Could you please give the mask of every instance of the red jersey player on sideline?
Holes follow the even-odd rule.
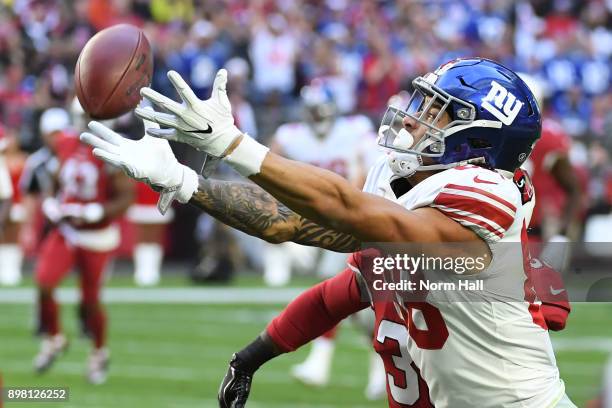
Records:
[[[545,242],[550,241],[565,242],[577,237],[576,222],[581,213],[582,193],[576,171],[569,158],[571,140],[560,124],[551,118],[544,116],[542,122],[542,130],[541,137],[524,166],[531,176],[537,194],[535,206],[528,231],[530,239]],[[540,107],[541,111],[545,111],[543,89],[537,79],[527,74],[519,74],[532,91]]]
[[[56,196],[46,198],[43,203],[43,212],[54,227],[43,242],[34,277],[39,290],[39,329],[43,336],[40,351],[33,361],[36,372],[43,372],[50,368],[55,359],[67,348],[68,342],[60,327],[58,306],[54,297],[54,290],[74,266],[78,270],[82,297],[81,310],[85,332],[91,336],[94,347],[90,356],[87,372],[87,379],[96,385],[105,381],[109,355],[105,345],[106,317],[99,298],[103,275],[111,254],[121,241],[118,225],[113,224],[113,220],[126,211],[133,199],[133,183],[122,173],[115,171],[93,156],[90,149],[80,143],[76,135],[66,131],[55,137],[54,148],[60,163],[57,179],[58,190]]]

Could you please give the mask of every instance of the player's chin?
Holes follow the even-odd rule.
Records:
[[[435,158],[424,156],[422,156],[422,161],[423,165],[427,166],[428,165],[432,165],[437,164],[437,162]]]

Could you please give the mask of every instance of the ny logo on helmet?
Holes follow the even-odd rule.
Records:
[[[516,97],[500,84],[495,81],[491,81],[491,88],[489,92],[482,102],[482,106],[505,125],[510,126],[516,118],[523,105],[523,102],[518,101]]]

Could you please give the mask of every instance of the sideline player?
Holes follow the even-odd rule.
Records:
[[[93,346],[87,365],[87,380],[94,384],[100,384],[106,380],[110,353],[106,345],[107,318],[100,300],[104,274],[112,253],[120,243],[119,226],[112,222],[127,210],[133,199],[133,183],[122,173],[118,172],[93,156],[90,149],[80,143],[77,136],[68,129],[55,134],[52,144],[59,162],[59,168],[56,176],[57,194],[43,199],[43,214],[54,226],[42,244],[35,272],[35,280],[38,287],[39,329],[43,337],[39,352],[34,360],[34,368],[39,374],[49,369],[58,356],[68,348],[68,341],[61,328],[59,306],[55,300],[54,291],[72,268],[76,268],[79,275],[81,294],[81,315],[86,333],[92,338]]]
[[[220,157],[263,189],[233,186],[233,193],[222,199],[224,210],[210,200],[210,192],[223,188],[214,181],[199,181],[194,171],[177,164],[165,145],[128,141],[100,124],[90,123],[91,133],[82,134],[82,139],[95,147],[94,154],[123,169],[134,178],[163,188],[162,197],[198,205],[229,224],[273,242],[292,241],[352,253],[373,242],[437,244],[450,251],[454,242],[477,249],[468,255],[487,253],[486,272],[479,276],[488,286],[498,276],[508,281],[509,301],[456,303],[441,300],[431,292],[425,302],[396,304],[408,333],[407,350],[429,389],[429,397],[435,406],[470,407],[529,406],[576,407],[565,394],[565,385],[560,378],[544,318],[526,282],[529,256],[527,246],[523,194],[513,180],[514,171],[526,160],[540,135],[541,121],[538,107],[529,88],[515,73],[493,61],[480,58],[454,60],[413,81],[415,91],[406,110],[389,107],[379,130],[379,144],[388,149],[386,167],[393,176],[385,178],[388,172],[376,174],[375,194],[362,192],[334,173],[282,158],[239,131],[234,125],[226,92],[227,72],[219,70],[210,100],[200,101],[177,73],[170,71],[169,77],[185,103],[180,104],[145,87],[141,94],[171,114],[135,109],[138,116],[169,128],[147,130],[155,137],[184,142],[209,155]],[[146,148],[171,167],[162,172],[132,155],[133,150]],[[259,209],[253,214],[244,212],[244,200],[234,199],[244,193],[250,196],[250,209]],[[229,385],[237,368],[230,365]],[[523,293],[521,300],[511,297]]]
[[[571,145],[571,139],[565,132],[560,123],[545,114],[544,97],[544,92],[541,85],[536,78],[526,74],[519,74],[531,89],[538,103],[543,115],[541,137],[524,166],[531,176],[537,193],[535,208],[528,233],[531,238],[545,242],[562,242],[575,241],[580,233],[576,229],[581,212],[582,193],[579,180],[569,157]]]

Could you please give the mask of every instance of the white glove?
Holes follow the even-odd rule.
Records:
[[[141,95],[149,100],[154,104],[170,113],[157,112],[141,108],[135,110],[136,115],[143,119],[168,127],[167,129],[157,129],[149,128],[146,134],[163,139],[185,143],[217,159],[225,157],[228,149],[238,138],[244,137],[237,148],[226,158],[229,164],[235,167],[237,171],[246,176],[258,173],[268,149],[241,132],[234,124],[230,103],[226,92],[227,72],[224,68],[217,72],[213,85],[211,97],[204,101],[200,100],[176,71],[168,71],[168,77],[184,103],[181,104],[147,87],[141,89]]]
[[[55,224],[59,222],[63,217],[62,212],[60,208],[59,202],[54,197],[48,197],[43,200],[42,205],[42,211],[45,216],[51,223]]]
[[[165,213],[174,199],[182,203],[187,203],[198,187],[198,178],[196,173],[191,169],[179,163],[173,153],[167,141],[154,138],[146,135],[141,139],[136,141],[125,138],[98,122],[92,121],[88,126],[93,133],[81,133],[80,140],[94,147],[93,154],[100,159],[116,167],[120,168],[131,178],[162,189],[158,207],[161,213]],[[158,126],[145,121],[145,130]]]
[[[203,101],[198,98],[178,73],[170,70],[167,75],[184,103],[180,104],[169,98],[147,87],[141,89],[141,95],[157,106],[173,114],[169,114],[138,108],[134,111],[140,118],[171,128],[169,129],[149,129],[147,133],[153,136],[189,144],[196,149],[217,157],[222,157],[227,149],[242,133],[234,124],[230,103],[226,92],[227,72],[224,68],[217,72],[213,85],[211,97],[207,100]]]
[[[94,202],[85,204],[77,203],[71,203],[63,204],[59,206],[62,218],[72,218],[79,224],[93,224],[102,221],[105,215],[104,208],[102,204]]]

